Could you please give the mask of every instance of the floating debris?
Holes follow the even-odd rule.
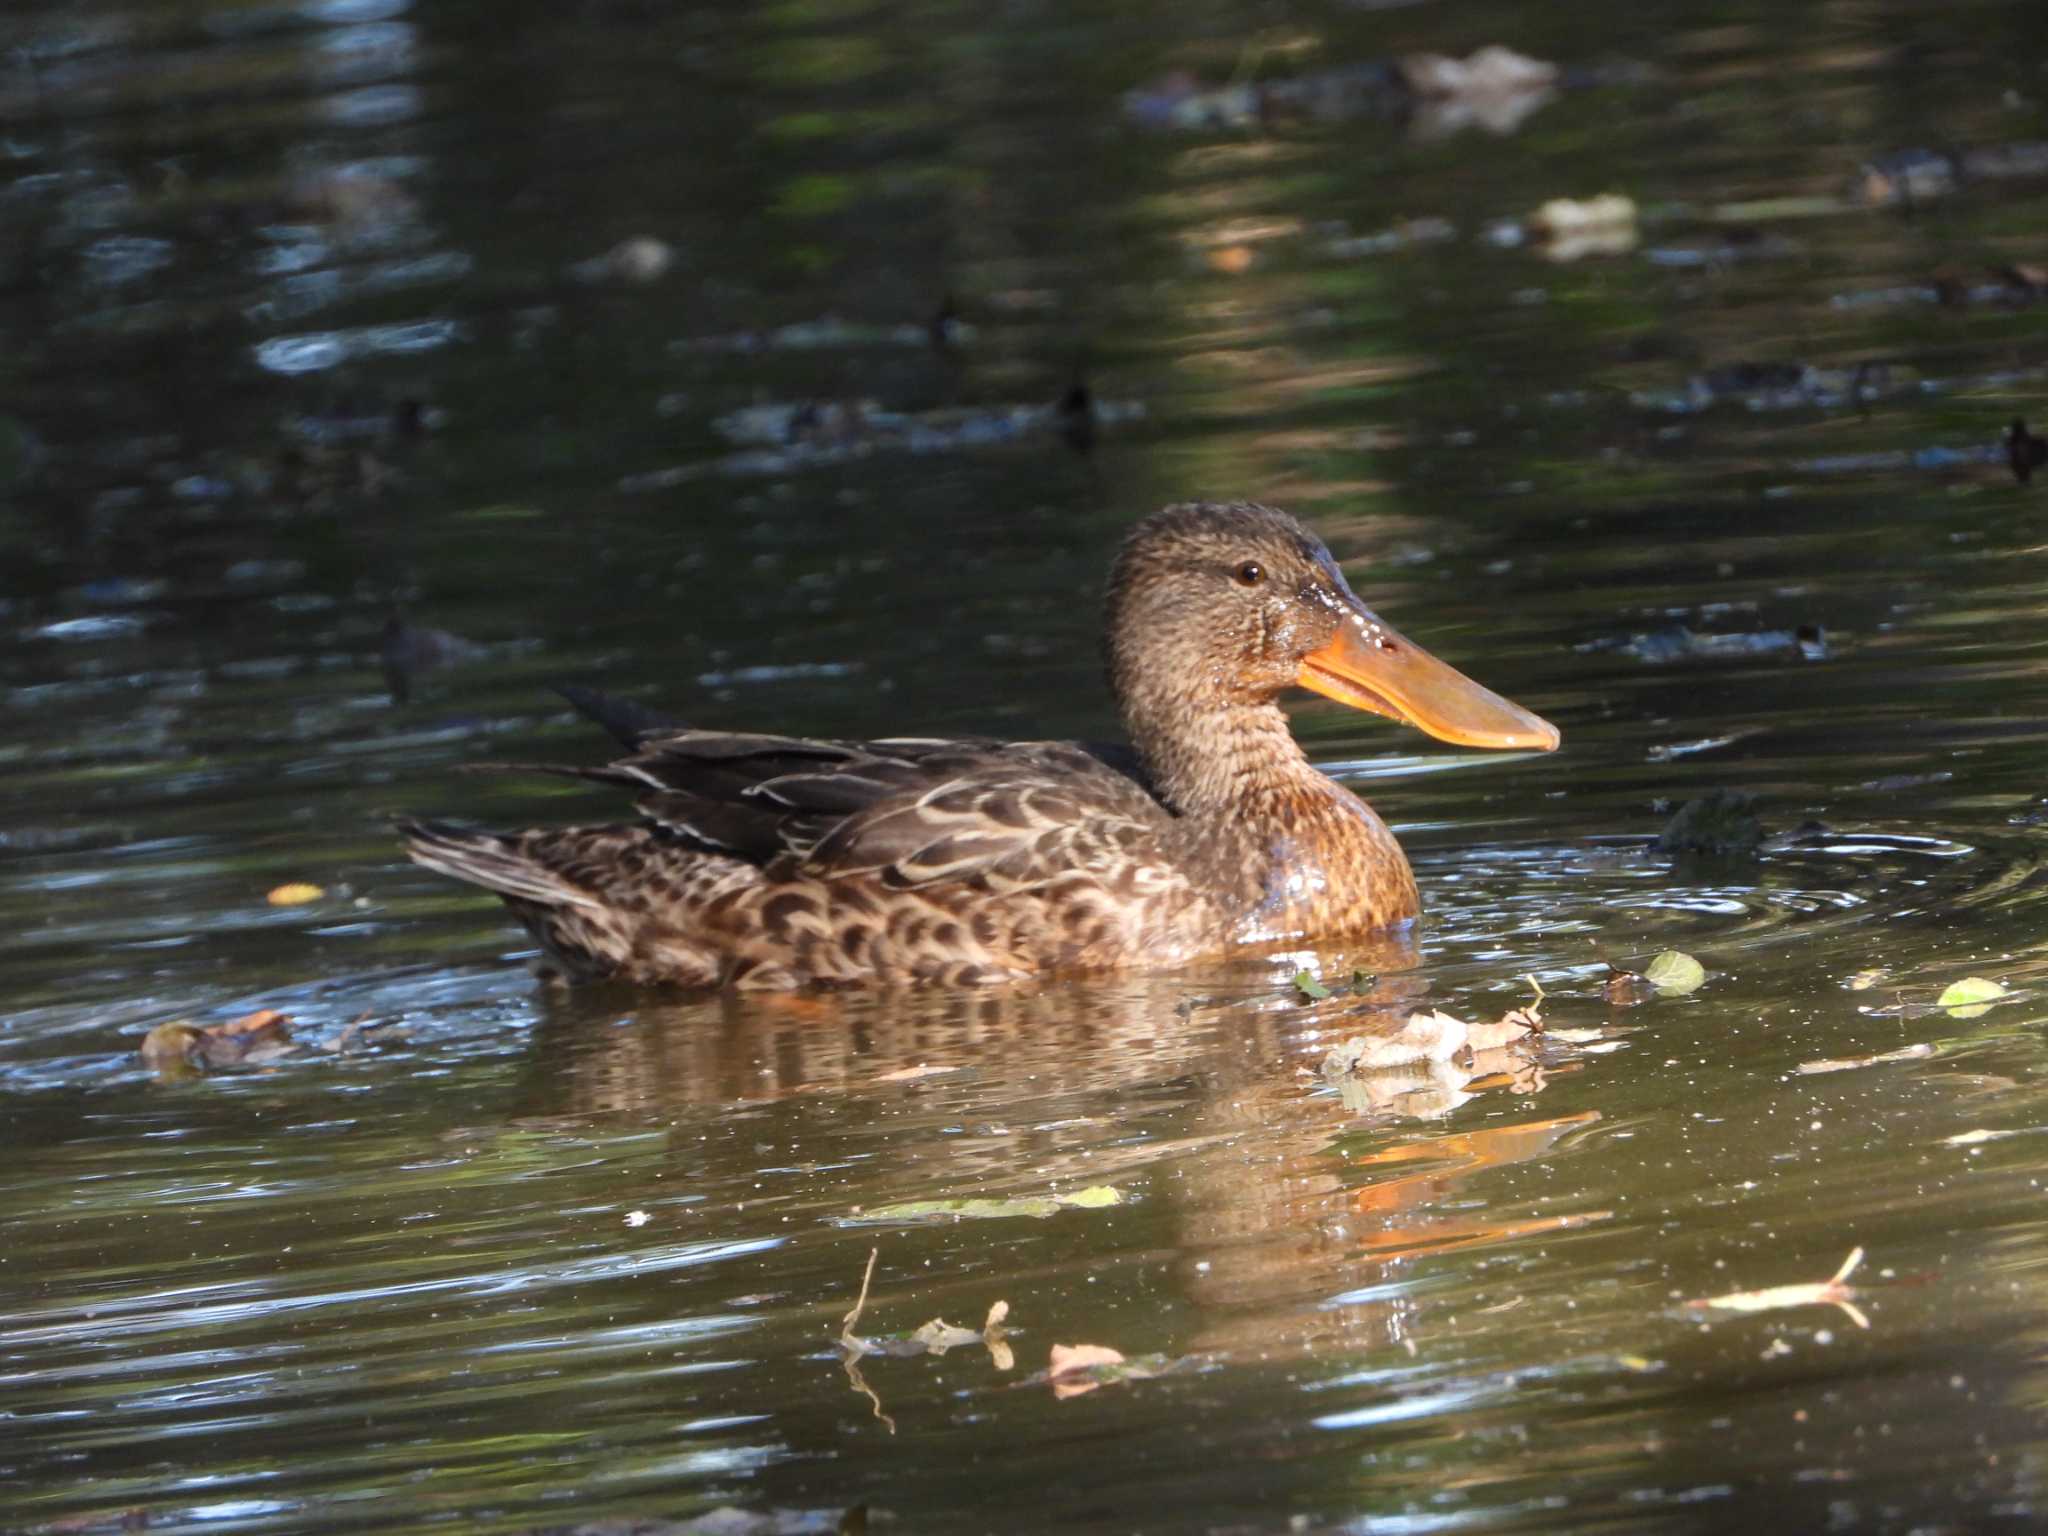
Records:
[[[1796,1070],[1799,1075],[1821,1075],[1908,1060],[1924,1059],[1936,1055],[1936,1048],[1932,1044],[1921,1043],[1861,1057],[1815,1060],[1802,1063]]]
[[[1086,1344],[1071,1346],[1054,1343],[1051,1347],[1049,1368],[1023,1384],[1050,1383],[1056,1398],[1064,1399],[1088,1393],[1102,1386],[1151,1379],[1198,1365],[1201,1357],[1167,1357],[1161,1353],[1129,1358],[1111,1347]]]
[[[1715,1297],[1687,1301],[1684,1306],[1697,1310],[1720,1310],[1747,1313],[1815,1305],[1831,1305],[1837,1307],[1860,1328],[1869,1329],[1869,1318],[1852,1303],[1859,1293],[1845,1282],[1864,1259],[1864,1251],[1860,1246],[1853,1249],[1835,1274],[1825,1282],[1785,1285],[1761,1290],[1737,1292]]]
[[[1350,1037],[1327,1053],[1320,1067],[1320,1075],[1333,1084],[1352,1074],[1429,1062],[1441,1062],[1478,1051],[1499,1049],[1545,1031],[1541,1009],[1544,993],[1532,975],[1528,979],[1536,994],[1529,1006],[1511,1009],[1495,1022],[1468,1022],[1440,1010],[1414,1013],[1394,1032]]]
[[[276,1009],[264,1009],[227,1022],[203,1026],[182,1020],[155,1026],[145,1036],[138,1051],[143,1064],[165,1078],[195,1076],[207,1070],[247,1065],[262,1065],[298,1050],[289,1030],[287,1017]]]
[[[1656,996],[1657,989],[1652,981],[1642,974],[1610,965],[1609,972],[1602,985],[1601,994],[1603,1001],[1614,1007],[1632,1007],[1648,1002]]]
[[[863,1337],[854,1331],[865,1309],[880,1251],[871,1248],[855,1304],[844,1317],[836,1340],[850,1385],[870,1401],[874,1415],[893,1435],[895,1423],[884,1411],[878,1394],[864,1381],[859,1362],[867,1356],[901,1357],[940,1355],[963,1344],[984,1344],[997,1371],[1006,1372],[1015,1368],[1015,1359],[1005,1325],[1011,1309],[1007,1300],[997,1300],[988,1309],[982,1329],[977,1332],[954,1326],[935,1316],[909,1334]]]
[[[1557,198],[1543,204],[1526,221],[1525,232],[1544,257],[1557,262],[1569,262],[1592,256],[1617,255],[1632,251],[1638,243],[1638,208],[1632,198],[1610,192],[1584,200]]]
[[[1101,1209],[1127,1203],[1127,1199],[1115,1186],[1100,1185],[1065,1194],[1001,1198],[957,1198],[910,1201],[859,1209],[839,1219],[840,1226],[927,1223],[968,1219],[1046,1218],[1068,1209]]]
[[[1446,137],[1473,126],[1502,137],[1515,132],[1527,118],[1554,98],[1562,75],[1559,67],[1496,44],[1481,47],[1464,59],[1429,53],[1406,55],[1396,63],[1400,77],[1419,102],[1411,134],[1424,141]]]

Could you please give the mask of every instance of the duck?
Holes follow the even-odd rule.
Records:
[[[1465,747],[1554,751],[1561,737],[1551,723],[1480,685],[1398,632],[1357,597],[1324,543],[1284,510],[1246,502],[1174,504],[1137,522],[1114,557],[1104,608],[1106,674],[1129,739],[1123,743],[902,736],[855,742],[695,728],[597,693],[564,690],[628,750],[603,766],[494,765],[568,775],[631,792],[635,820],[498,833],[432,819],[399,821],[408,856],[426,868],[496,893],[538,941],[542,974],[566,982],[605,980],[693,989],[785,990],[883,985],[969,986],[1093,973],[1173,968],[1246,950],[1372,934],[1412,922],[1422,909],[1412,869],[1390,830],[1362,799],[1315,767],[1292,735],[1280,698],[1298,687]]]

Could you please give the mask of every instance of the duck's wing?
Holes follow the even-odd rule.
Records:
[[[872,875],[902,886],[990,873],[1004,883],[1033,883],[1154,844],[1172,818],[1152,791],[1134,751],[1120,744],[907,737],[854,741],[693,729],[644,709],[588,690],[564,688],[570,701],[632,751],[596,768],[518,765],[628,788],[641,814],[669,831],[714,851],[762,864],[785,858],[807,875]]]
[[[824,878],[868,876],[898,888],[961,880],[1010,891],[1044,885],[1063,877],[1087,876],[1109,886],[1140,885],[1162,877],[1159,850],[1173,817],[1141,779],[1117,766],[1120,753],[1073,742],[991,744],[970,761],[942,764],[951,770],[886,794],[845,815],[814,843],[800,865],[803,873]]]
[[[913,796],[978,767],[1001,750],[1000,743],[912,738],[857,742],[684,729],[645,740],[637,752],[584,775],[637,789],[636,806],[643,815],[670,830],[759,863],[786,854],[806,855],[847,818],[903,795]]]

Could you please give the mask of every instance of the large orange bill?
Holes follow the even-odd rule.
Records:
[[[1540,717],[1485,688],[1406,639],[1361,606],[1346,613],[1335,638],[1303,659],[1296,680],[1300,685],[1345,704],[1410,724],[1437,738],[1455,744],[1480,748],[1555,750],[1561,738],[1558,729]]]

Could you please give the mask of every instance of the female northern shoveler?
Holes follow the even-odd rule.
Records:
[[[771,989],[876,982],[976,983],[1071,971],[1168,967],[1236,946],[1360,934],[1416,916],[1419,896],[1405,856],[1383,823],[1360,799],[1313,768],[1294,741],[1276,699],[1296,685],[1471,747],[1554,749],[1558,730],[1425,653],[1363,606],[1322,544],[1289,515],[1260,505],[1171,506],[1136,526],[1113,566],[1106,606],[1108,672],[1132,745],[897,738],[857,743],[650,726],[628,711],[587,705],[624,740],[630,754],[602,768],[550,769],[635,790],[639,822],[498,834],[423,822],[403,824],[413,860],[499,893],[570,977]]]

